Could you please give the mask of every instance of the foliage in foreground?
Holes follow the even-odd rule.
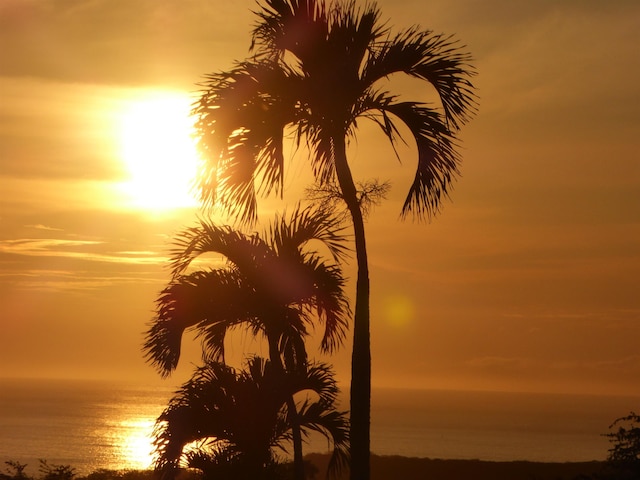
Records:
[[[640,479],[640,416],[634,412],[630,412],[627,416],[621,417],[615,420],[610,426],[610,433],[603,435],[609,438],[612,446],[609,450],[607,461],[608,465],[616,474],[615,478],[626,479]]]
[[[150,469],[146,470],[124,469],[125,470],[98,469],[84,476],[76,476],[76,468],[63,464],[50,464],[45,460],[40,460],[39,476],[28,475],[26,469],[30,465],[11,460],[3,462],[7,466],[4,472],[0,471],[0,480],[158,480],[160,476],[158,472]],[[293,478],[292,464],[289,462],[273,465],[274,478],[285,480]],[[193,469],[181,469],[175,480],[202,480],[206,477],[201,470]],[[305,467],[306,479],[315,480],[318,474],[318,467],[309,460],[305,460]],[[225,475],[218,478],[229,478]]]
[[[152,470],[138,470],[132,469],[116,470],[100,468],[84,476],[78,476],[75,468],[70,465],[62,464],[50,464],[46,460],[39,460],[39,476],[32,476],[27,473],[28,464],[24,464],[17,461],[10,460],[3,463],[6,465],[4,472],[0,471],[0,480],[157,480],[158,474]],[[200,473],[190,470],[184,470],[178,475],[177,480],[197,480],[201,478]]]
[[[334,446],[329,469],[333,474],[347,463],[348,425],[345,414],[335,410],[334,405],[338,389],[331,370],[325,364],[312,364],[304,371],[286,372],[276,368],[269,360],[253,357],[246,361],[246,370],[237,370],[219,362],[212,362],[198,369],[192,378],[176,394],[158,420],[154,434],[158,461],[155,468],[163,473],[163,478],[174,478],[174,474],[182,464],[203,471],[205,478],[236,479],[276,479],[287,478],[273,449],[286,450],[286,444],[291,440],[292,418],[286,406],[287,400],[297,393],[312,392],[319,397],[317,401],[304,401],[297,412],[298,424],[304,434],[314,431],[324,435]],[[198,443],[196,451],[184,452],[185,445]]]
[[[72,480],[76,475],[75,469],[69,465],[57,464],[49,464],[45,459],[39,459],[39,469],[40,475],[37,480]],[[37,477],[27,475],[26,470],[27,464],[23,464],[17,461],[10,460],[4,462],[7,466],[6,473],[0,472],[0,480],[32,480]]]

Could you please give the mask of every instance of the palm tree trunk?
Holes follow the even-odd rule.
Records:
[[[291,418],[292,426],[293,447],[294,455],[294,480],[304,480],[305,478],[303,451],[301,430],[296,407],[293,397],[289,397],[287,401],[287,408]]]
[[[304,480],[305,478],[302,439],[301,429],[299,424],[296,405],[293,397],[289,397],[286,402],[288,413],[291,420],[294,460],[294,480]],[[278,338],[272,334],[268,334],[269,352],[271,362],[278,370],[281,374],[285,375],[286,371],[282,361],[278,347]]]
[[[350,445],[351,463],[350,476],[351,480],[368,480],[370,476],[370,415],[371,381],[370,324],[370,312],[369,308],[370,288],[364,221],[352,175],[347,160],[344,136],[336,136],[334,140],[334,149],[336,173],[343,197],[351,215],[354,231],[358,273],[357,277],[352,358],[352,369],[350,399]]]

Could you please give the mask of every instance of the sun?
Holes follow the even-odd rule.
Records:
[[[122,185],[123,192],[128,198],[128,203],[135,208],[157,211],[196,206],[197,202],[193,189],[193,184],[197,171],[198,155],[195,141],[193,137],[194,129],[193,125],[194,119],[190,116],[192,99],[186,94],[167,92],[157,92],[132,100],[123,111],[120,124],[120,155],[129,177]]]

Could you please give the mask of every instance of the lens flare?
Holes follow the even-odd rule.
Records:
[[[412,300],[406,295],[397,293],[395,294],[391,294],[385,297],[383,302],[383,310],[387,323],[395,327],[405,327],[413,321],[415,313],[415,308]]]

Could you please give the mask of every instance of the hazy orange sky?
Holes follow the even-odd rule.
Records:
[[[442,213],[430,225],[398,221],[400,205],[413,174],[414,152],[407,147],[400,166],[377,132],[364,128],[351,152],[354,168],[366,178],[390,179],[394,185],[387,201],[371,215],[367,227],[371,267],[373,384],[410,387],[640,393],[640,66],[640,4],[635,0],[583,0],[514,2],[510,0],[388,0],[377,2],[392,26],[405,27],[416,23],[438,32],[455,33],[475,56],[480,112],[463,133],[463,173]],[[2,0],[0,7],[0,367],[0,376],[43,376],[134,379],[144,382],[157,381],[157,375],[141,358],[142,333],[152,316],[155,297],[168,278],[165,259],[172,233],[195,222],[195,208],[155,211],[136,205],[120,186],[131,176],[123,155],[123,119],[149,98],[190,98],[205,73],[225,69],[248,54],[254,1],[184,0],[177,2],[150,0]],[[347,382],[351,338],[333,360],[342,380]],[[303,171],[294,166],[287,175],[288,201],[295,202]],[[430,98],[410,83],[400,87],[415,99]],[[177,383],[191,370],[188,361],[169,382]],[[165,136],[160,127],[136,135]]]

